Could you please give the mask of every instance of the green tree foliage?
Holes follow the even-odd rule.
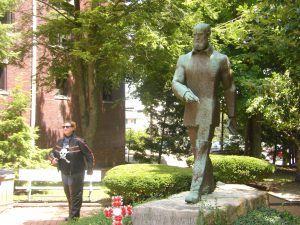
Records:
[[[135,131],[131,129],[128,129],[126,132],[126,144],[129,149],[129,150],[140,151],[144,151],[144,140],[147,135],[146,133],[139,131]]]
[[[270,78],[266,78],[262,84],[260,94],[250,101],[247,111],[251,114],[257,110],[263,113],[265,119],[274,129],[278,131],[285,132],[289,136],[294,136],[299,132],[300,112],[299,110],[300,106],[300,98],[299,94],[300,90],[300,86],[299,83],[294,83],[290,76],[290,75],[287,71],[285,74],[281,74],[275,73]],[[294,130],[296,132],[293,134]]]
[[[100,114],[98,107],[103,89],[107,86],[117,87],[125,80],[136,84],[138,94],[150,114],[157,118],[158,124],[152,124],[152,138],[154,145],[153,149],[160,153],[167,136],[184,133],[175,130],[182,117],[179,113],[183,109],[181,104],[173,105],[167,96],[171,95],[170,85],[178,56],[191,50],[192,46],[192,28],[196,23],[203,22],[210,23],[213,28],[211,41],[214,48],[228,55],[232,63],[238,94],[238,110],[240,133],[246,133],[249,122],[259,124],[264,115],[250,114],[245,110],[253,100],[259,95],[263,81],[274,72],[282,74],[288,70],[293,83],[297,83],[299,79],[299,28],[299,2],[291,0],[283,1],[274,0],[260,1],[250,0],[238,1],[214,0],[192,1],[173,1],[147,0],[117,1],[93,0],[91,4],[81,8],[79,0],[75,0],[73,6],[62,0],[50,0],[49,2],[39,1],[50,11],[44,22],[39,28],[39,44],[45,46],[45,53],[40,62],[40,68],[48,66],[49,75],[43,82],[51,86],[57,78],[66,78],[70,71],[74,77],[74,86],[73,93],[80,100],[74,106],[81,116],[81,126],[88,142],[93,146]],[[258,130],[251,130],[252,134],[258,134]],[[171,112],[178,112],[175,117]],[[167,149],[176,148],[170,145]],[[159,106],[163,106],[164,110],[160,110]]]
[[[219,26],[216,30],[217,35],[222,41],[221,47],[231,55],[231,59],[238,83],[239,90],[239,94],[246,100],[254,96],[259,90],[260,80],[270,76],[274,72],[284,73],[288,69],[290,72],[291,76],[299,76],[299,66],[297,62],[300,54],[296,47],[299,45],[299,29],[296,29],[299,23],[299,4],[295,4],[295,1],[282,1],[270,0],[260,2],[251,6],[241,6],[237,9],[240,11],[240,16],[233,20],[225,24]]]
[[[291,77],[289,71],[283,74],[275,73],[270,78],[266,78],[262,84],[261,93],[249,103],[248,112],[250,113],[254,113],[258,111],[264,115],[265,123],[270,127],[276,131],[284,134],[286,138],[291,140],[296,146],[298,150],[297,157],[298,163],[300,159],[300,143],[299,134],[300,130],[299,126],[300,120],[300,87],[299,82],[295,83]],[[296,179],[300,179],[300,162],[297,165],[297,175]]]
[[[211,24],[213,28],[211,41],[213,46],[218,50],[228,55],[231,61],[237,88],[238,100],[238,112],[239,132],[245,137],[248,154],[253,156],[260,157],[261,146],[261,129],[265,127],[261,127],[261,122],[264,115],[257,111],[251,114],[246,110],[252,99],[256,98],[260,94],[262,84],[266,78],[271,77],[272,72],[283,73],[288,70],[294,83],[299,82],[299,52],[297,46],[299,46],[299,29],[297,29],[299,22],[299,4],[294,1],[280,1],[274,0],[260,1],[218,1],[208,0],[210,1],[186,1],[183,9],[185,13],[176,30],[176,35],[170,42],[175,46],[177,56],[173,53],[168,64],[175,65],[178,55],[191,50],[191,29],[197,23],[203,21]],[[174,71],[174,67],[168,67],[163,78],[160,73],[153,75],[145,74],[146,78],[141,81],[139,86],[143,103],[149,106],[148,109],[152,110],[156,110],[156,117],[166,115],[164,111],[159,111],[157,105],[163,105],[168,107],[164,96],[167,92]],[[277,131],[268,129],[262,130],[264,133]],[[161,136],[163,132],[159,132],[157,137]],[[161,125],[160,131],[165,130]],[[265,135],[262,137],[267,137],[271,135]],[[158,123],[159,126],[164,123]],[[159,144],[156,149],[159,150]]]
[[[13,12],[15,8],[16,0],[0,0],[0,62],[3,62],[3,60],[6,60],[11,58],[17,55],[15,53],[11,51],[11,48],[15,39],[15,35],[13,31],[13,25],[11,24],[5,24],[4,22],[5,17],[9,12]]]
[[[131,129],[127,129],[126,132],[126,146],[129,154],[132,154],[133,152],[133,159],[139,162],[152,162],[153,160],[153,156],[148,154],[147,153],[145,145],[145,140],[149,139],[148,138],[148,136],[145,132],[139,131],[135,131]],[[128,162],[130,160],[129,158]]]
[[[148,147],[152,150],[158,152],[160,156],[163,153],[188,153],[189,149],[187,142],[188,139],[186,129],[182,126],[183,108],[183,104],[176,99],[172,93],[171,88],[172,77],[174,73],[177,59],[182,54],[186,53],[192,49],[192,29],[194,25],[200,22],[205,22],[210,23],[213,27],[217,24],[222,23],[237,16],[237,10],[232,10],[248,1],[242,1],[230,3],[226,1],[213,1],[182,1],[181,13],[182,17],[173,25],[171,30],[169,31],[170,35],[165,39],[169,46],[161,50],[162,54],[157,55],[157,52],[152,52],[156,55],[150,57],[155,59],[152,67],[153,71],[146,71],[137,84],[138,95],[146,106],[146,110],[153,120],[148,131],[150,138],[148,142]],[[164,29],[168,30],[169,26]],[[220,46],[216,45],[217,49]]]
[[[151,77],[165,74],[171,64],[169,62],[177,48],[173,48],[168,40],[173,40],[178,23],[183,14],[181,1],[166,1],[152,0],[140,1],[136,0],[127,2],[121,1],[109,1],[95,0],[84,8],[80,8],[80,0],[75,0],[74,6],[66,3],[62,0],[51,0],[45,5],[49,12],[43,24],[39,26],[38,35],[39,39],[38,43],[45,48],[45,55],[41,58],[39,67],[42,71],[46,67],[50,74],[44,79],[39,81],[51,87],[57,79],[65,79],[71,71],[74,78],[73,94],[79,101],[74,107],[80,114],[81,127],[85,137],[92,147],[95,140],[96,131],[100,113],[98,107],[103,91],[108,87],[116,88],[126,80],[128,82],[144,80],[145,84],[160,90],[156,85],[164,84],[168,78],[162,75],[163,82],[155,81],[151,83]]]
[[[13,92],[10,101],[6,102],[6,108],[0,111],[0,165],[5,168],[15,169],[22,168],[33,167],[38,165],[38,163],[42,162],[43,156],[43,152],[32,145],[33,139],[37,139],[36,131],[31,128],[25,121],[24,117],[23,117],[26,112],[28,105],[28,97],[23,93],[19,87],[16,87]]]
[[[164,96],[159,103],[155,108],[150,106],[146,107],[146,109],[149,114],[151,119],[149,128],[147,130],[148,137],[145,141],[145,147],[155,153],[158,153],[158,163],[161,163],[162,154],[168,154],[187,155],[189,154],[189,143],[186,132],[186,127],[183,126],[183,104],[178,103],[177,99],[175,97],[171,92],[171,87],[165,90]]]
[[[146,131],[147,132],[135,131],[130,129],[126,130],[126,145],[131,153],[135,152],[133,156],[136,161],[141,162],[156,162],[161,163],[162,154],[171,154],[169,153],[177,154],[178,156],[190,154],[188,153],[189,147],[188,148],[189,143],[185,136],[185,129],[182,125],[182,123],[177,123],[176,121],[176,112],[172,111],[175,109],[166,109],[160,106],[161,110],[166,110],[166,113],[172,114],[163,118],[160,117],[161,114],[155,114],[157,111],[153,109],[154,115],[151,116],[154,121]],[[173,122],[170,118],[175,118]],[[173,99],[173,103],[176,104],[176,103]],[[167,121],[163,119],[169,119]],[[159,129],[163,128],[163,130]]]
[[[285,139],[293,142],[299,150],[296,137],[299,137],[299,130],[295,129],[295,121],[299,120],[299,115],[290,112],[299,110],[299,98],[294,98],[298,95],[299,71],[299,59],[300,55],[297,47],[300,41],[299,36],[300,33],[298,28],[300,11],[299,12],[300,3],[293,1],[279,1],[272,0],[260,2],[249,8],[243,8],[241,19],[234,24],[243,28],[239,34],[240,40],[236,47],[237,51],[242,51],[238,56],[240,61],[238,70],[243,74],[251,73],[239,80],[241,88],[240,93],[245,96],[244,101],[245,108],[249,107],[249,111],[254,112],[252,109],[267,107],[263,110],[256,110],[255,113],[262,113],[261,121],[265,120],[263,124],[265,128],[264,132],[278,133],[275,136],[283,140]],[[267,87],[266,82],[273,84]],[[293,104],[289,105],[292,100]],[[268,137],[271,135],[263,135]],[[299,163],[299,155],[297,160]],[[277,73],[277,75],[272,74]]]
[[[225,23],[217,25],[215,31],[219,46],[229,55],[233,66],[238,93],[238,104],[239,126],[244,130],[255,134],[259,133],[260,125],[264,115],[258,114],[250,114],[245,110],[249,105],[249,99],[255,98],[260,94],[262,84],[265,78],[271,77],[274,72],[283,74],[288,70],[294,83],[299,82],[299,53],[296,46],[299,46],[299,29],[297,28],[299,23],[299,2],[290,0],[286,1],[269,0],[267,1],[253,1],[253,4],[242,4],[236,8],[237,13],[237,17]],[[256,124],[254,131],[249,130],[249,124]],[[269,132],[270,129],[266,130],[264,128],[263,132]],[[265,135],[262,137],[267,137],[271,135]],[[282,89],[278,91],[286,91]]]

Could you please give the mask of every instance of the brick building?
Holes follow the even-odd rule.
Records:
[[[58,86],[49,91],[44,87],[35,84],[35,68],[38,62],[40,52],[39,49],[32,50],[24,60],[21,66],[8,65],[5,61],[0,64],[0,95],[4,98],[9,98],[11,91],[18,83],[22,85],[23,90],[31,96],[31,104],[30,111],[25,116],[28,122],[33,126],[39,127],[39,138],[36,144],[42,148],[50,148],[55,144],[57,139],[62,136],[62,131],[61,126],[64,120],[70,118],[76,121],[77,115],[73,115],[71,109],[76,100],[71,94],[72,84],[72,78],[67,82],[68,86]],[[125,145],[125,89],[122,85],[118,90],[113,91],[109,99],[104,98],[99,103],[100,119],[95,136],[97,142],[96,149],[94,145],[95,163],[97,168],[109,167],[124,163]],[[5,18],[1,18],[3,23],[15,22],[17,26],[21,22],[21,18],[24,13],[31,13],[33,8],[33,0],[23,0],[14,14],[8,13]],[[79,128],[78,135],[84,137],[84,134],[81,134]],[[116,100],[119,104],[114,104]],[[34,56],[36,50],[36,59]]]

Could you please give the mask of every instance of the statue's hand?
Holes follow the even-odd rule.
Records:
[[[229,118],[228,122],[227,127],[229,131],[232,135],[236,135],[237,133],[237,125],[236,118],[234,117],[230,118]]]
[[[184,100],[187,102],[199,102],[199,98],[190,91],[187,91],[184,96]]]

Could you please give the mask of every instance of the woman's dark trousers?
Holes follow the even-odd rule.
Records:
[[[84,177],[84,172],[80,173],[70,175],[67,175],[62,173],[62,179],[64,190],[66,196],[68,201],[69,211],[69,219],[79,218],[80,216],[80,211],[82,204],[83,195]]]

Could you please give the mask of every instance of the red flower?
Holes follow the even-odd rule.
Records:
[[[122,212],[122,215],[125,216],[126,214],[126,208],[124,207],[121,208]]]
[[[132,215],[132,210],[133,212],[132,206],[128,205],[130,206],[127,206],[127,215],[130,216]]]
[[[120,196],[115,196],[113,197],[112,198],[112,206],[114,207],[106,208],[104,210],[104,215],[107,217],[113,217],[113,225],[122,225],[122,222],[123,216],[131,216],[132,214],[132,206],[126,206],[128,207],[122,206],[122,197]]]
[[[115,216],[114,219],[116,221],[122,221],[122,216]]]
[[[120,207],[122,203],[120,202],[114,202],[112,203],[113,207]]]
[[[117,201],[121,202],[122,201],[122,197],[120,196],[114,196],[112,199],[112,201]]]
[[[106,208],[105,207],[104,212],[105,217],[112,217],[112,209],[110,208]]]

